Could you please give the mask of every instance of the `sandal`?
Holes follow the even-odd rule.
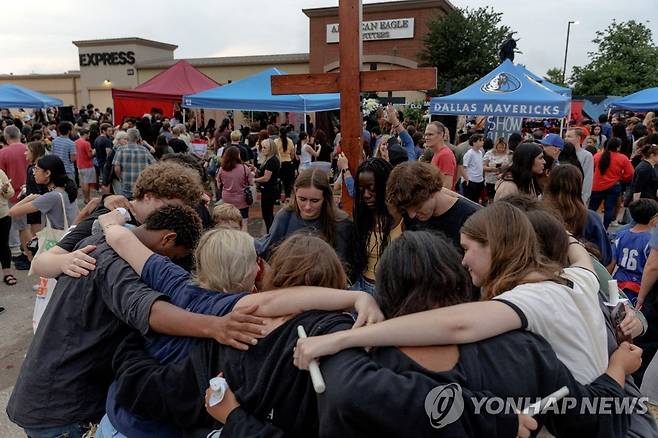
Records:
[[[3,279],[4,283],[9,286],[12,286],[17,284],[17,280],[13,275],[9,274],[7,275],[5,275]]]

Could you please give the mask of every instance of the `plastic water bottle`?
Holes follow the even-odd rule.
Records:
[[[130,213],[124,208],[120,207],[116,209],[123,215],[123,216],[126,221],[126,222],[123,227],[130,228],[134,228],[135,226],[129,223],[128,223],[131,219]],[[103,232],[102,227],[97,218],[93,223],[92,226],[92,234],[96,234],[101,233]]]

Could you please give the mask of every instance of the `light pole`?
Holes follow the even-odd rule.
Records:
[[[570,31],[570,26],[573,24],[577,24],[580,22],[576,21],[568,21],[568,25],[567,32],[565,50],[563,69],[562,78],[562,82],[564,85],[565,81],[567,60],[569,41]]]

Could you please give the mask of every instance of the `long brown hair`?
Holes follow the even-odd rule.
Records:
[[[238,165],[244,164],[243,163],[240,157],[240,152],[237,146],[229,146],[224,152],[221,159],[221,166],[222,170],[226,171],[230,171],[234,169]]]
[[[277,247],[269,261],[270,269],[265,273],[263,286],[263,290],[268,290],[287,287],[300,286],[317,286],[338,289],[345,289],[347,285],[347,277],[340,261],[335,251],[323,239],[301,232],[292,235]]]
[[[548,182],[546,186],[546,200],[550,207],[560,214],[567,230],[576,236],[581,236],[584,229],[587,223],[588,217],[587,208],[582,200],[582,193],[583,179],[582,174],[576,166],[569,164],[562,164],[553,169],[548,178]]]
[[[471,239],[483,245],[488,245],[491,253],[491,265],[488,273],[482,285],[483,289],[482,299],[490,299],[521,284],[532,282],[549,280],[564,284],[564,280],[559,277],[560,267],[557,263],[551,262],[541,253],[536,234],[530,221],[523,211],[504,201],[500,201],[478,211],[469,217],[462,227],[461,232]],[[528,280],[527,276],[532,273],[537,273],[541,276],[540,280]]]
[[[337,215],[346,215],[342,212],[338,212],[334,204],[333,196],[333,192],[326,172],[319,168],[310,168],[300,172],[294,184],[294,192],[301,188],[314,188],[321,191],[323,196],[323,202],[319,218],[321,228],[321,232],[327,242],[333,247],[335,243]],[[294,212],[299,216],[301,216],[299,205],[297,205],[296,196],[292,196],[287,210]]]

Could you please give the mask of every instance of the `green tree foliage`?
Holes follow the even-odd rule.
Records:
[[[454,93],[464,88],[484,76],[499,64],[498,54],[501,45],[510,34],[514,34],[509,27],[500,24],[502,13],[496,12],[492,7],[473,9],[459,9],[452,11],[445,16],[431,20],[427,23],[429,31],[424,39],[424,49],[419,55],[422,62],[428,66],[437,67],[438,77],[437,91],[442,94],[447,92]]]
[[[563,82],[562,78],[563,72],[562,74],[562,69],[556,67],[554,68],[550,68],[543,77],[546,80],[554,84],[567,87],[566,86],[568,85]]]
[[[626,95],[650,87],[658,86],[658,47],[653,43],[651,30],[645,25],[632,20],[625,22],[618,23],[614,21],[603,31],[596,31],[596,37],[592,40],[597,46],[597,50],[589,53],[590,63],[583,67],[574,66],[571,81],[574,85],[574,95]]]

